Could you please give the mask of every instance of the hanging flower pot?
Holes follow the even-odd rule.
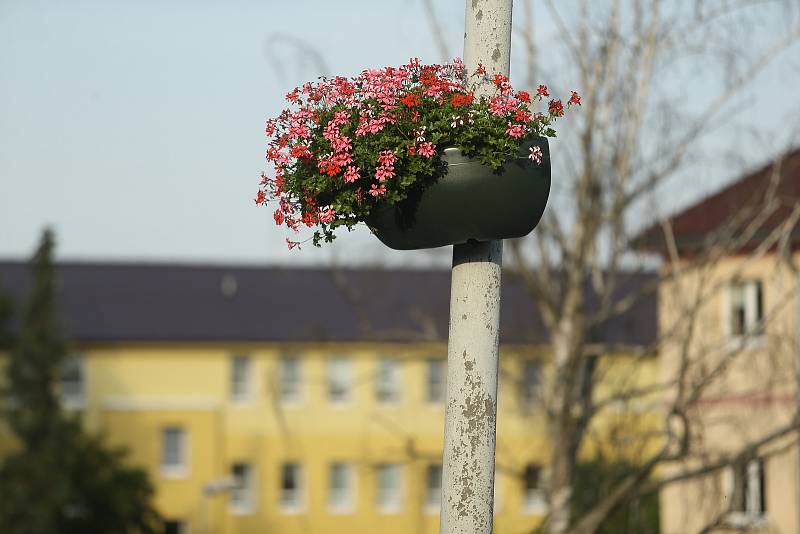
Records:
[[[274,174],[263,173],[255,204],[273,204],[275,224],[288,227],[296,236],[313,227],[312,236],[285,239],[291,250],[307,240],[318,246],[335,238],[334,230],[343,227],[349,230],[364,222],[386,246],[404,250],[524,236],[532,230],[542,216],[550,188],[550,161],[546,137],[555,137],[554,122],[564,115],[564,106],[541,84],[534,93],[513,90],[506,75],[488,75],[482,65],[469,74],[460,60],[444,65],[422,65],[414,59],[404,66],[365,71],[353,78],[337,77],[303,85],[286,94],[291,107],[267,122],[267,160],[273,164]],[[566,105],[580,105],[580,97],[573,91]],[[535,111],[538,104],[546,105],[545,111]],[[490,90],[475,94],[477,86]]]
[[[538,137],[522,145],[517,156],[506,160],[500,173],[474,158],[466,158],[458,148],[446,148],[441,156],[447,167],[444,175],[423,191],[418,199],[374,209],[367,222],[373,233],[388,247],[400,250],[431,248],[474,241],[483,241],[522,237],[531,232],[541,219],[548,198],[551,178],[548,142],[546,138]],[[541,151],[540,163],[529,158],[535,146]]]

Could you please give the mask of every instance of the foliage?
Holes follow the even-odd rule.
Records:
[[[624,461],[611,461],[599,458],[589,461],[581,462],[576,465],[572,504],[574,517],[579,517],[592,510],[595,505],[601,502],[616,485],[627,476],[636,472],[639,468]],[[633,498],[623,504],[604,520],[596,532],[600,534],[659,534],[659,504],[657,492]]]
[[[523,142],[535,136],[556,136],[551,124],[565,113],[561,100],[550,100],[546,112],[531,112],[532,104],[550,96],[546,86],[540,85],[534,97],[524,91],[515,92],[506,76],[494,74],[490,79],[481,65],[469,78],[460,59],[444,65],[422,65],[413,59],[401,67],[365,71],[353,78],[338,77],[305,84],[289,93],[286,98],[298,110],[284,109],[278,117],[267,121],[266,133],[270,139],[266,159],[274,164],[274,178],[263,173],[256,201],[260,205],[274,199],[278,204],[274,214],[275,222],[296,231],[302,226],[317,227],[311,239],[316,246],[334,239],[333,229],[344,226],[349,230],[358,223],[367,221],[374,208],[402,202],[436,181],[445,170],[440,155],[444,147],[457,145],[466,156],[476,158],[496,171],[501,170],[506,159],[517,156]],[[478,96],[475,90],[486,81],[494,94]],[[542,151],[534,146],[526,156],[540,163]],[[580,104],[580,97],[573,91],[567,105]],[[287,239],[289,249],[300,243]]]
[[[55,307],[56,279],[52,263],[53,237],[47,230],[32,261],[33,286],[21,319],[19,333],[10,354],[7,376],[9,401],[5,415],[19,445],[18,449],[4,459],[0,467],[0,529],[5,534],[27,534],[156,533],[158,517],[150,502],[153,490],[144,471],[124,465],[124,451],[106,447],[101,437],[83,433],[80,418],[65,414],[61,409],[56,390],[58,372],[67,355],[67,346],[59,331]]]

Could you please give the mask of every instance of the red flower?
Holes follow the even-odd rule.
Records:
[[[503,86],[503,84],[508,82],[509,78],[499,73],[495,73],[492,82],[495,86],[499,87]]]
[[[257,196],[255,200],[256,205],[260,205],[266,202],[266,196],[263,191],[259,190],[257,194]]]
[[[468,106],[472,104],[474,100],[474,96],[471,94],[466,94],[456,93],[453,95],[452,102],[453,106],[456,108],[463,106]]]
[[[321,162],[319,165],[320,172],[321,172],[330,176],[335,176],[341,171],[341,167],[332,163],[328,162]]]
[[[277,209],[274,213],[274,218],[276,225],[282,225],[284,221],[284,213],[279,209]]]
[[[549,96],[549,94],[548,89],[546,85],[539,85],[537,89],[537,97],[545,97]]]
[[[577,92],[575,91],[571,91],[571,95],[569,100],[568,103],[570,105],[580,105],[581,103],[581,99]]]
[[[478,75],[484,75],[486,74],[486,70],[483,64],[481,63],[479,63],[475,71],[475,74]]]
[[[429,71],[426,71],[421,74],[419,79],[422,84],[426,86],[431,86],[438,80],[435,74]]]
[[[410,108],[412,108],[421,105],[421,98],[416,94],[410,93],[405,95],[400,98],[400,102]]]
[[[524,91],[519,91],[516,95],[517,99],[525,103],[530,103],[531,101],[530,95],[528,92]]]
[[[528,122],[531,118],[531,114],[529,111],[522,109],[517,109],[515,112],[514,119],[519,122]]]
[[[286,100],[292,103],[296,102],[298,100],[299,94],[299,90],[300,89],[296,88],[290,92],[286,95]]]
[[[557,117],[560,117],[564,115],[564,111],[562,102],[558,99],[554,99],[549,102],[549,113]]]

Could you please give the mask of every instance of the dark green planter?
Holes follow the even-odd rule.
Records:
[[[418,202],[411,207],[391,206],[373,211],[368,222],[373,233],[388,247],[399,250],[425,249],[474,241],[483,241],[521,237],[531,232],[541,219],[549,194],[551,174],[548,139],[540,137],[523,144],[517,157],[506,161],[502,172],[497,174],[477,161],[463,156],[457,148],[446,148],[442,158],[447,164],[447,170],[439,180],[423,192]],[[528,158],[529,148],[535,145],[541,147],[543,155],[541,165]]]

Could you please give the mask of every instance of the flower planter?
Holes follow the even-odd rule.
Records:
[[[368,222],[370,229],[384,244],[393,249],[406,250],[432,248],[475,241],[483,241],[521,237],[531,232],[538,223],[545,208],[550,189],[551,171],[547,137],[538,137],[521,145],[518,156],[505,162],[502,170],[498,174],[476,160],[464,157],[458,148],[445,148],[442,158],[447,165],[444,175],[420,195],[418,202],[389,206],[373,211]],[[529,157],[531,146],[539,146],[542,151],[542,163],[533,162]]]

